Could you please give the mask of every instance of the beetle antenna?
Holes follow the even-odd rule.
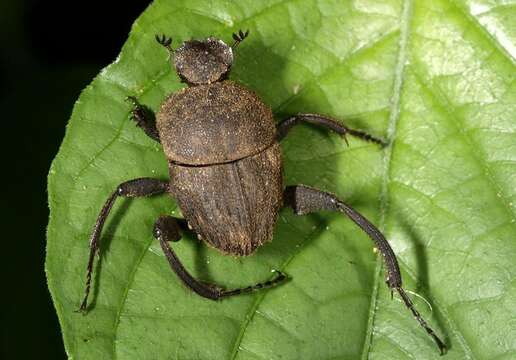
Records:
[[[232,36],[234,40],[234,42],[231,46],[232,49],[235,49],[239,44],[241,42],[249,35],[249,30],[247,30],[244,32],[241,30],[239,30],[238,33],[233,33]]]
[[[164,34],[160,35],[162,36],[156,34],[155,37],[156,41],[161,45],[165,47],[169,52],[171,54],[173,54],[174,50],[171,46],[172,41],[172,37],[168,37]]]

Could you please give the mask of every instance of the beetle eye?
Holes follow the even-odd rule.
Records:
[[[182,46],[175,51],[175,64],[178,75],[188,83],[192,85],[207,84],[222,80],[228,73],[233,61],[233,54],[231,48],[222,41],[214,38],[209,38],[203,41],[193,40],[184,42]]]

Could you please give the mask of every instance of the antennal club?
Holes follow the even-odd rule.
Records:
[[[162,34],[161,36],[159,35],[155,35],[155,38],[158,43],[163,46],[172,54],[174,51],[172,47],[171,48],[172,38],[165,36],[167,35]]]
[[[245,33],[241,30],[239,30],[238,33],[233,33],[232,36],[235,42],[232,44],[231,48],[235,49],[239,44],[241,42],[248,36],[249,32],[249,30],[246,30]]]

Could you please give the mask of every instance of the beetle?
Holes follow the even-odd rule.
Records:
[[[182,231],[192,230],[206,243],[226,255],[241,256],[251,255],[256,249],[271,239],[280,208],[284,205],[292,208],[295,214],[302,215],[322,210],[337,211],[345,214],[371,238],[383,258],[386,271],[386,283],[392,293],[396,291],[418,322],[434,340],[443,355],[447,347],[422,317],[403,288],[401,275],[395,254],[382,233],[365,217],[334,195],[305,185],[283,186],[281,153],[279,143],[295,125],[303,122],[326,128],[341,135],[347,143],[346,135],[350,135],[385,146],[382,140],[360,130],[348,128],[336,120],[324,115],[303,113],[292,116],[275,125],[271,109],[251,90],[228,78],[233,61],[233,51],[250,33],[241,31],[233,34],[234,43],[230,46],[213,36],[202,40],[188,40],[176,49],[171,48],[172,39],[164,35],[156,37],[157,42],[165,48],[173,59],[178,77],[188,86],[166,98],[155,116],[133,96],[127,98],[132,104],[131,118],[148,136],[161,144],[168,161],[170,181],[151,178],[138,178],[120,184],[105,202],[94,225],[90,240],[90,248],[84,295],[79,311],[86,313],[91,284],[95,254],[98,254],[102,229],[116,199],[120,197],[145,197],[167,192],[176,199],[185,220],[177,219],[171,216],[160,216],[154,224],[153,235],[159,242],[171,268],[185,285],[200,296],[214,300],[276,286],[288,278],[279,270],[273,279],[243,288],[227,289],[197,280],[185,268],[168,242],[180,241]]]

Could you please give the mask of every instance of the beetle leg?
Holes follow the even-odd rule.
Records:
[[[419,323],[433,339],[439,348],[441,355],[445,353],[447,348],[443,341],[439,338],[422,317],[402,287],[402,281],[398,263],[394,252],[382,233],[371,223],[363,216],[351,207],[337,198],[332,194],[301,185],[287,187],[284,194],[284,203],[292,208],[297,215],[302,215],[321,210],[326,210],[343,212],[371,238],[383,257],[386,269],[386,282],[390,289],[398,292],[404,303]]]
[[[140,104],[137,99],[133,96],[129,96],[125,99],[132,104],[133,108],[131,112],[131,119],[135,121],[137,126],[141,128],[145,132],[147,136],[158,142],[160,142],[159,134],[155,124],[155,116],[153,112],[146,106]]]
[[[287,279],[286,275],[276,270],[276,276],[271,280],[261,283],[243,288],[229,290],[223,289],[216,285],[202,282],[196,279],[186,270],[168,242],[173,241],[177,241],[181,239],[180,230],[181,226],[178,224],[177,219],[170,216],[162,216],[155,222],[153,234],[155,238],[158,239],[172,270],[176,273],[183,283],[190,289],[199,295],[208,299],[217,300],[222,298],[272,287]]]
[[[348,144],[346,137],[348,134],[353,136],[385,146],[386,142],[363,131],[349,128],[341,124],[337,121],[329,117],[318,114],[306,114],[298,114],[284,120],[277,125],[277,138],[279,142],[287,135],[291,128],[301,122],[305,122],[325,127],[341,135],[347,144]]]
[[[114,204],[115,200],[119,197],[144,197],[162,193],[168,191],[169,186],[168,182],[163,181],[151,178],[138,178],[123,183],[119,185],[106,201],[99,214],[93,229],[90,239],[90,251],[87,269],[86,284],[83,301],[82,302],[79,311],[85,312],[87,306],[87,302],[90,291],[95,254],[99,253],[99,245],[101,232],[105,222]]]

